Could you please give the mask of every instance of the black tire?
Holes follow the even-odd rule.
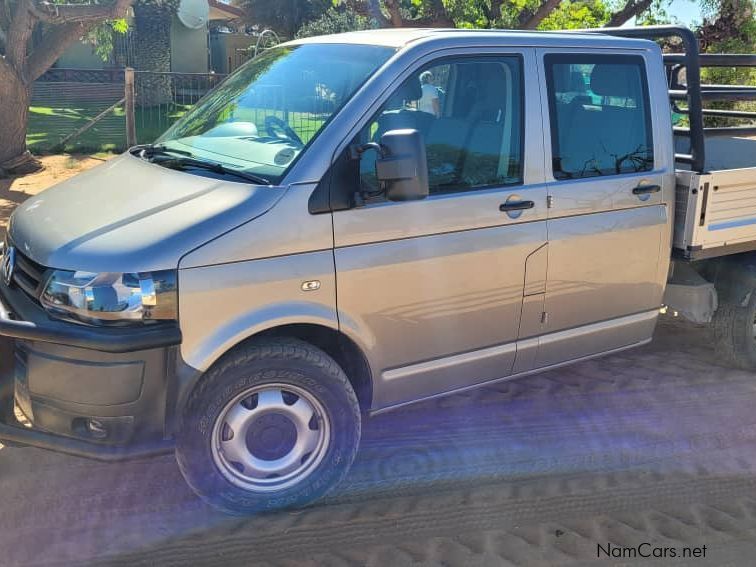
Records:
[[[0,421],[9,424],[16,424],[14,408],[15,404],[14,396],[15,386],[15,382],[12,375],[15,363],[14,342],[10,340],[2,340],[0,343]]]
[[[301,340],[286,338],[269,338],[248,343],[227,354],[210,369],[191,393],[181,419],[180,431],[177,436],[176,455],[181,472],[192,489],[207,502],[224,512],[242,515],[284,508],[304,506],[324,496],[345,477],[355,457],[361,435],[361,418],[358,400],[342,368],[323,351]],[[270,383],[291,385],[304,390],[318,400],[330,420],[328,445],[319,464],[297,484],[270,492],[255,491],[239,487],[228,480],[214,460],[212,439],[215,423],[230,401],[244,392]]]
[[[717,353],[724,362],[736,368],[747,370],[756,370],[756,337],[754,337],[754,325],[756,321],[756,289],[750,295],[747,305],[736,305],[731,303],[723,302],[716,311],[713,322],[713,330],[716,341]]]

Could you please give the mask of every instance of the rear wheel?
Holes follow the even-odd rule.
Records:
[[[354,458],[360,438],[360,412],[356,396],[345,374],[335,361],[322,351],[305,342],[293,339],[265,339],[244,346],[226,356],[207,373],[191,395],[183,415],[181,429],[177,437],[177,461],[189,485],[209,503],[227,512],[242,514],[308,504],[324,495],[345,476]]]
[[[747,303],[740,305],[729,303],[722,303],[715,314],[713,324],[714,333],[717,343],[717,352],[726,362],[738,368],[749,370],[756,370],[756,288],[750,295]]]

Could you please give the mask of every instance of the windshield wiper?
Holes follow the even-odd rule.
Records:
[[[157,155],[168,155],[175,154],[177,155],[191,157],[191,153],[186,151],[170,148],[162,144],[142,144],[130,148],[131,153],[138,153],[140,157],[147,159]]]
[[[259,185],[271,185],[270,180],[258,175],[242,171],[227,167],[220,163],[203,161],[189,157],[167,157],[164,159],[152,160],[153,163],[164,164],[168,167],[176,169],[194,168],[199,169],[203,169],[224,175],[235,176]]]

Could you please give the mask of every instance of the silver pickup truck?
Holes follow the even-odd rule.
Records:
[[[664,308],[711,327],[722,357],[738,367],[756,370],[756,165],[754,112],[703,108],[708,100],[756,100],[756,88],[701,84],[701,66],[756,66],[752,55],[699,55],[695,37],[684,27],[658,27],[583,33],[536,33],[429,29],[361,32],[293,41],[268,50],[238,70],[153,144],[134,147],[119,157],[24,202],[12,216],[0,266],[1,440],[112,461],[174,450],[185,479],[198,494],[225,511],[244,513],[305,504],[322,496],[346,476],[358,448],[362,423],[370,414],[646,344]],[[654,38],[683,46],[683,53],[664,55]]]

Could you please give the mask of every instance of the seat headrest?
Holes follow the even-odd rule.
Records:
[[[569,92],[585,93],[586,89],[586,84],[583,78],[584,76],[582,72],[578,71],[571,71],[569,75]]]
[[[407,79],[389,99],[387,103],[387,108],[392,109],[400,108],[405,102],[410,102],[419,100],[422,96],[422,88],[420,80],[418,76],[412,76]]]
[[[606,64],[596,64],[593,68],[590,80],[591,89],[594,94],[601,96],[623,97],[624,98],[637,96],[640,83],[640,79],[637,66],[628,65]]]
[[[570,91],[570,74],[568,65],[553,65],[551,69],[553,80],[553,87],[556,93],[564,93]]]

